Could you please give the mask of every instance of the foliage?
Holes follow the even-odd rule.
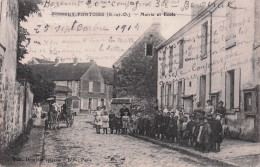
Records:
[[[21,21],[27,22],[26,16],[27,17],[29,17],[30,14],[35,13],[39,11],[39,9],[37,5],[38,4],[42,1],[40,0],[18,0],[19,8],[19,19],[18,36],[18,46],[17,61],[19,61],[23,59],[25,54],[27,54],[28,53],[25,46],[22,43],[29,39],[25,36],[28,35],[30,35],[29,34],[25,28],[21,27],[20,23],[23,22]]]
[[[121,68],[116,72],[116,76],[115,80],[116,84],[116,92],[118,97],[133,96],[142,99],[146,99],[150,101],[156,97],[157,91],[157,56],[154,49],[154,56],[145,56],[145,43],[151,41],[155,46],[162,42],[162,39],[156,37],[157,34],[153,34],[155,37],[152,38],[152,42],[149,37],[151,36],[151,34],[147,34],[142,41],[134,46],[128,56],[122,60]]]
[[[40,0],[18,0],[19,6],[19,17],[18,38],[18,42],[17,63],[17,81],[26,80],[30,85],[31,90],[34,95],[34,102],[38,103],[39,102],[44,102],[50,95],[54,93],[54,90],[55,86],[54,82],[48,80],[44,80],[40,77],[38,76],[34,76],[30,68],[27,66],[19,62],[24,58],[24,55],[28,53],[24,44],[30,38],[27,38],[27,35],[29,35],[28,31],[19,24],[22,22],[27,22],[26,16],[28,18],[30,14],[35,13],[39,11],[39,9],[37,5],[42,1]]]
[[[41,102],[45,102],[45,101],[49,96],[54,94],[55,83],[53,81],[47,80],[42,79],[40,76],[35,76],[30,68],[30,67],[19,62],[18,61],[17,68],[17,80],[20,81],[24,81],[26,80],[30,85],[31,90],[34,95],[34,102],[36,103]]]

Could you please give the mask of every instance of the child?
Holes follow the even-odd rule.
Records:
[[[121,118],[120,113],[118,113],[115,118],[115,122],[116,134],[120,134],[121,124]]]
[[[93,123],[94,121],[93,128],[96,128],[97,124],[97,112],[95,112],[94,115],[94,119]]]
[[[96,130],[97,134],[100,134],[100,130],[102,125],[102,117],[99,115],[97,115],[96,118]]]
[[[114,113],[110,110],[109,119],[109,124],[110,132],[112,135],[115,127],[115,117],[116,117]]]
[[[106,133],[107,135],[107,129],[109,126],[109,117],[107,112],[105,110],[103,117],[102,115],[102,120],[103,134]]]
[[[122,116],[123,129],[123,133],[126,134],[127,134],[127,132],[129,121],[129,117],[127,113],[128,112],[125,112],[123,118]]]

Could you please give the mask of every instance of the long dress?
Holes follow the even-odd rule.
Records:
[[[123,128],[128,128],[129,120],[129,116],[123,116],[122,118],[123,124]]]
[[[36,117],[35,124],[36,126],[40,126],[41,124],[41,119],[42,107],[37,107],[36,109],[36,113],[37,119]]]
[[[102,127],[105,128],[109,128],[109,116],[108,115],[104,115],[103,117],[102,115]]]

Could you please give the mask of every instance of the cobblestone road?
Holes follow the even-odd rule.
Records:
[[[205,162],[189,156],[181,154],[175,151],[142,141],[127,135],[105,134],[96,134],[94,128],[89,122],[93,120],[91,115],[85,115],[83,116],[76,116],[75,121],[73,126],[69,128],[63,128],[59,130],[47,131],[45,138],[44,153],[44,160],[41,164],[42,167],[57,166],[63,167],[67,166],[71,167],[76,166],[129,166],[133,167],[144,166],[173,166],[180,167],[178,166],[193,167],[207,167],[212,166]]]

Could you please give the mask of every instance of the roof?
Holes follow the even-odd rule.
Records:
[[[164,41],[165,41],[165,39],[161,34],[159,28],[160,30],[160,24],[158,23],[153,23],[139,38],[135,41],[133,45],[130,46],[132,47],[129,47],[127,51],[113,64],[115,66],[121,62],[124,58],[128,57],[131,51],[146,35],[147,34],[153,31],[156,32],[158,32],[160,38]]]
[[[41,64],[49,63],[53,63],[55,62],[43,59],[35,58],[35,60],[36,60]]]
[[[69,87],[65,86],[56,85],[55,90],[57,92],[72,92],[72,91]]]
[[[127,98],[113,98],[111,104],[131,104],[131,99]]]
[[[92,64],[93,63],[88,62],[86,63],[78,63],[74,66],[73,63],[61,63],[57,65],[53,64],[34,64],[30,65],[30,69],[31,68],[34,75],[41,75],[43,79],[44,78],[48,78],[49,80],[56,81],[80,81],[80,79],[86,72]],[[98,66],[100,70],[101,74],[107,84],[113,84],[114,74],[114,70],[111,68],[106,67]]]

